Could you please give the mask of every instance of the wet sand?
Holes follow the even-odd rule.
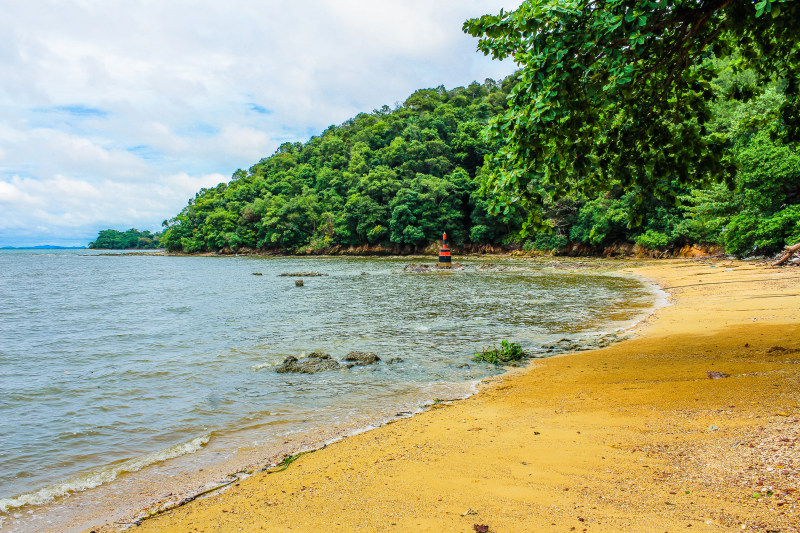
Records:
[[[255,474],[221,491],[143,521],[134,531],[185,532],[269,531],[274,532],[356,531],[507,532],[540,531],[800,531],[800,268],[775,269],[743,262],[654,261],[620,271],[654,280],[670,295],[671,305],[657,311],[638,327],[637,338],[607,348],[541,360],[486,383],[478,394],[466,400],[435,405],[431,410],[348,438],[296,459],[284,472]]]

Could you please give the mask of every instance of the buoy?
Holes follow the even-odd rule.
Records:
[[[440,247],[439,256],[438,267],[447,269],[451,268],[451,252],[448,246],[446,233],[443,233],[443,243],[441,249]]]

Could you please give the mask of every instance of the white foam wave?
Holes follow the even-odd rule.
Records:
[[[37,491],[23,494],[13,498],[0,499],[0,511],[6,513],[11,509],[31,505],[41,505],[71,493],[91,489],[114,480],[122,473],[138,471],[148,466],[198,451],[211,440],[208,434],[157,452],[127,460],[123,462],[87,472],[64,481],[41,489]]]

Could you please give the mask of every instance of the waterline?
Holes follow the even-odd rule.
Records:
[[[467,260],[467,271],[443,276],[402,274],[403,259],[337,259],[97,256],[84,252],[42,256],[18,254],[12,260],[0,253],[0,309],[5,309],[0,334],[7,341],[0,349],[3,397],[0,401],[0,432],[4,437],[4,455],[0,460],[2,510],[0,527],[23,531],[67,530],[90,501],[103,521],[111,515],[101,509],[136,511],[149,503],[192,494],[248,464],[262,464],[284,452],[312,446],[391,420],[399,412],[414,412],[432,399],[464,396],[481,380],[503,370],[472,362],[472,353],[506,339],[530,349],[566,336],[580,337],[621,327],[653,305],[653,292],[638,281],[614,275],[589,275],[550,271],[545,264],[528,264],[519,272],[483,272]],[[383,359],[402,357],[402,364],[362,367],[307,376],[275,374],[271,369],[286,357],[320,349],[341,360],[350,350],[373,351]],[[308,279],[302,290],[280,272],[321,271],[330,276]],[[194,449],[181,447],[207,439]]]

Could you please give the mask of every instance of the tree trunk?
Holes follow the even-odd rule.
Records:
[[[779,259],[772,264],[772,266],[777,266],[781,265],[787,261],[794,253],[800,251],[800,243],[790,246],[786,246],[784,253]]]

